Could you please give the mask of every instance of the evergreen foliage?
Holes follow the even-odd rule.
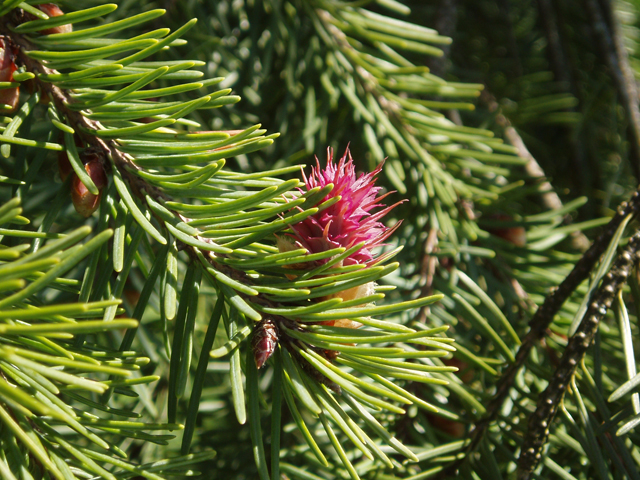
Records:
[[[424,479],[431,478],[640,478],[640,402],[635,357],[640,286],[637,223],[640,195],[633,192],[640,168],[640,114],[634,75],[638,76],[637,1],[531,2],[442,0],[426,6],[423,2],[308,0],[59,2],[60,8],[35,0],[0,1],[0,263],[0,477],[5,479],[158,478]]]

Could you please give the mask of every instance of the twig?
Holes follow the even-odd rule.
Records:
[[[114,140],[104,140],[95,135],[87,134],[85,130],[101,130],[99,123],[85,117],[81,112],[70,109],[68,105],[72,102],[71,98],[64,90],[49,82],[39,81],[36,75],[36,80],[41,90],[51,98],[57,109],[64,112],[67,120],[78,134],[92,147],[102,153],[103,165],[108,172],[109,168],[107,157],[111,155],[117,167],[121,168],[123,177],[125,175],[136,190],[143,185],[147,192],[151,191],[156,198],[164,198],[164,194],[158,189],[148,184],[129,172],[125,166],[137,170],[138,168],[132,161],[130,157],[119,150]],[[5,24],[0,24],[0,34],[10,37],[15,44],[20,47],[20,60],[30,72],[47,75],[58,74],[58,71],[47,67],[38,61],[24,54],[29,51],[38,49],[23,36],[10,31]]]
[[[576,332],[569,340],[558,367],[544,392],[539,396],[535,412],[530,415],[527,432],[518,462],[517,480],[529,480],[540,461],[542,457],[542,450],[548,438],[551,424],[578,365],[581,361],[590,345],[597,331],[601,318],[606,314],[618,292],[626,282],[632,267],[639,257],[640,243],[640,233],[636,233],[629,241],[628,245],[617,258],[613,266],[604,278],[602,284],[594,294],[589,307]]]
[[[142,202],[147,203],[145,194],[157,201],[170,199],[165,193],[132,172],[140,169],[130,156],[119,149],[116,140],[104,140],[97,136],[86,132],[102,128],[99,123],[87,118],[80,112],[69,108],[68,105],[72,103],[70,95],[64,90],[52,83],[40,81],[36,75],[36,80],[41,90],[50,97],[58,110],[63,112],[70,125],[83,140],[101,154],[100,158],[106,171],[110,171],[109,156],[113,159],[114,165],[131,187],[133,192]],[[0,34],[10,37],[15,44],[20,47],[20,60],[26,66],[27,70],[36,73],[49,75],[60,73],[56,70],[52,69],[23,53],[38,49],[23,36],[10,31],[5,24],[0,24]],[[179,213],[169,209],[177,218],[186,223],[191,220]],[[197,235],[193,237],[205,243],[213,242],[208,238]],[[192,246],[184,246],[191,250],[194,258],[196,247]]]
[[[509,126],[505,128],[504,134],[510,144],[517,148],[518,152],[518,156],[527,160],[527,162],[524,167],[528,175],[534,178],[543,179],[539,185],[539,189],[542,193],[541,200],[544,206],[551,210],[556,210],[562,208],[563,204],[560,198],[551,185],[546,179],[545,173],[536,160],[531,154],[525,145],[521,137],[513,127]],[[571,233],[572,247],[575,249],[584,252],[589,246],[589,241],[585,235],[579,231]]]
[[[516,376],[527,359],[532,349],[543,337],[546,330],[561,307],[574,290],[586,279],[594,267],[597,261],[606,249],[622,221],[626,217],[631,214],[636,215],[640,212],[640,190],[636,190],[628,202],[624,202],[619,206],[616,214],[607,225],[604,232],[599,236],[576,264],[573,269],[558,287],[550,293],[531,319],[529,332],[526,334],[516,355],[516,361],[508,366],[499,381],[497,391],[487,408],[485,416],[477,422],[471,433],[473,439],[467,448],[467,452],[474,451],[481,441],[487,429],[496,420],[503,405],[513,385]]]
[[[420,296],[429,296],[432,292],[432,285],[438,261],[437,257],[431,254],[437,249],[438,239],[438,229],[434,228],[430,228],[427,238],[424,243],[423,255],[422,257],[420,275],[420,283],[422,286],[420,292]],[[430,305],[426,305],[421,308],[417,318],[420,323],[424,323],[426,320],[430,311]]]
[[[544,171],[526,147],[522,139],[513,126],[507,126],[504,131],[505,136],[511,145],[515,147],[518,151],[518,156],[528,161],[524,166],[525,170],[529,176],[543,180],[538,184],[541,194],[541,199],[544,206],[550,210],[557,210],[563,207],[561,199],[555,191],[550,183],[546,178]]]
[[[529,151],[520,136],[507,117],[502,114],[498,103],[491,93],[484,91],[481,97],[488,106],[489,110],[497,112],[496,119],[496,123],[504,129],[504,134],[509,143],[516,148],[518,152],[518,156],[526,160],[525,170],[530,177],[541,180],[540,187],[541,195],[541,199],[543,206],[550,210],[556,210],[562,208],[563,204],[560,198],[546,178],[544,171],[537,161]],[[580,231],[571,233],[572,241],[572,247],[577,250],[584,252],[589,246],[588,238]],[[565,217],[565,223],[568,223],[569,217]]]
[[[80,135],[86,143],[100,152],[105,169],[111,167],[108,161],[109,155],[113,160],[113,165],[127,181],[133,192],[146,206],[148,195],[155,200],[172,199],[158,188],[150,184],[133,172],[139,169],[131,156],[119,150],[117,142],[113,140],[104,140],[86,131],[102,129],[99,123],[87,118],[80,112],[69,108],[73,98],[66,91],[49,82],[40,81],[36,79],[43,92],[49,96],[59,111],[63,112],[70,126]],[[244,272],[225,264],[196,246],[185,244],[176,239],[180,249],[185,250],[192,262],[199,262],[201,257],[215,269],[245,285],[253,285],[254,281]],[[0,23],[0,35],[10,35],[12,39],[20,48],[20,58],[28,71],[41,74],[58,74],[57,70],[51,69],[24,53],[36,49],[24,36],[10,32],[6,26]],[[241,292],[236,292],[244,301],[272,308],[282,306],[270,300],[263,295],[251,296]],[[321,375],[301,357],[300,362],[304,369],[306,364],[314,377],[335,391],[339,391],[339,387]],[[270,314],[269,318],[281,325],[285,325],[290,329],[300,329],[297,323],[283,316]],[[167,207],[169,211],[182,221],[188,223],[191,219]],[[194,238],[207,243],[214,241],[209,238],[194,234]],[[286,334],[281,334],[281,340],[288,341]],[[158,218],[159,224],[163,224],[162,218]],[[326,356],[322,349],[319,354]],[[218,280],[212,280],[219,286]],[[149,209],[154,216],[154,212]]]
[[[614,18],[611,12],[606,12],[612,20],[612,28],[610,29],[600,6],[596,0],[585,0],[585,5],[592,22],[592,26],[603,52],[607,64],[613,77],[614,83],[628,119],[631,136],[630,146],[631,160],[631,167],[636,179],[640,179],[640,111],[637,85],[629,62],[623,39],[619,32]]]

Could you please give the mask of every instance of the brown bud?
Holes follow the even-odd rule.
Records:
[[[75,208],[78,213],[86,218],[92,215],[99,206],[102,194],[102,191],[107,184],[107,177],[101,162],[96,156],[83,165],[86,171],[96,186],[100,190],[97,196],[88,191],[84,184],[80,180],[74,171],[71,186],[71,194],[73,203]]]
[[[13,49],[5,38],[0,38],[0,82],[13,82],[13,75],[17,68],[14,59],[14,54]],[[0,114],[10,114],[16,111],[19,101],[19,87],[12,87],[8,88],[0,89],[0,104],[8,105],[8,108],[0,110]]]
[[[475,372],[466,361],[460,359],[453,357],[449,359],[442,359],[444,365],[458,368],[458,371],[454,373],[462,380],[462,382],[467,384],[472,382],[475,376]]]
[[[65,13],[55,4],[51,3],[47,3],[38,5],[37,8],[46,14],[50,17],[55,17],[63,15]],[[50,34],[65,33],[72,32],[73,29],[72,24],[66,24],[60,26],[42,30],[38,32],[46,35]]]
[[[488,232],[505,240],[519,247],[522,247],[526,245],[526,232],[523,226],[512,226],[514,227],[496,228],[487,228]],[[497,214],[490,217],[493,220],[498,220],[507,222],[514,220],[511,216],[503,214]]]
[[[6,38],[0,37],[0,81],[9,82],[13,80],[13,74],[17,68],[15,64],[14,57],[14,53],[13,49]]]
[[[523,248],[526,244],[526,233],[524,227],[514,227],[510,228],[497,230],[494,234],[515,245]]]
[[[426,416],[430,424],[437,429],[446,434],[454,438],[460,438],[464,436],[466,431],[466,427],[463,423],[431,413],[427,413]]]
[[[335,350],[331,350],[326,349],[322,350],[322,353],[325,358],[329,360],[334,360],[339,356],[340,352]],[[351,345],[356,345],[354,344],[348,344]]]
[[[136,304],[137,305],[141,295],[141,292],[132,287],[133,288],[125,288],[125,289],[122,294],[124,298],[129,304],[130,305],[135,308]]]
[[[276,349],[278,342],[278,331],[276,325],[271,319],[265,318],[254,328],[252,343],[251,344],[257,369],[259,369],[264,365]]]

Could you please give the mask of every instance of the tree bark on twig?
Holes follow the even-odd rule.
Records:
[[[640,247],[640,233],[636,233],[629,241],[628,245],[617,258],[613,266],[604,278],[601,285],[591,299],[590,305],[574,335],[570,338],[564,352],[559,365],[545,390],[538,397],[536,409],[529,417],[528,428],[518,461],[517,480],[530,480],[535,470],[542,458],[542,450],[548,439],[551,425],[576,370],[593,340],[598,329],[599,323],[610,307],[617,294],[626,282],[631,270],[638,258]]]
[[[518,156],[528,161],[524,167],[528,175],[535,179],[540,179],[541,202],[548,210],[556,210],[562,208],[563,204],[560,198],[551,185],[546,179],[545,173],[537,161],[529,151],[520,136],[507,118],[500,112],[500,108],[495,98],[489,93],[485,91],[483,96],[488,106],[490,111],[497,111],[496,123],[504,129],[504,134],[509,143],[518,150]],[[589,241],[585,235],[578,231],[571,234],[572,240],[572,247],[577,250],[584,252],[589,246]],[[564,221],[569,222],[569,216]]]
[[[533,178],[545,179],[539,184],[543,205],[551,210],[556,210],[562,208],[563,204],[560,198],[551,185],[546,179],[545,173],[538,163],[528,150],[519,134],[517,132],[514,127],[507,126],[504,133],[509,143],[518,149],[518,155],[528,161],[524,167],[526,172]],[[579,231],[571,233],[572,248],[583,252],[587,250],[589,246],[589,241],[585,235]]]
[[[560,285],[547,296],[530,321],[530,330],[523,339],[520,347],[516,355],[516,361],[508,366],[497,383],[497,391],[487,407],[485,416],[474,426],[471,432],[471,441],[467,448],[467,452],[472,452],[477,448],[491,424],[496,420],[503,405],[514,383],[516,376],[526,361],[532,349],[544,336],[545,332],[564,303],[578,286],[589,276],[596,263],[606,249],[622,221],[630,214],[636,216],[640,211],[640,189],[634,192],[629,201],[622,203],[602,234],[595,240],[589,249],[575,265],[573,269]],[[459,462],[444,471],[445,477],[458,468]]]

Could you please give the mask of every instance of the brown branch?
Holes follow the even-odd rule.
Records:
[[[519,157],[528,160],[524,167],[526,172],[529,176],[540,180],[539,187],[541,194],[541,199],[544,206],[550,210],[557,210],[563,207],[562,201],[547,179],[544,171],[536,160],[529,151],[515,128],[511,126],[507,126],[504,131],[505,136],[511,145],[517,149]]]
[[[110,156],[113,161],[113,168],[117,169],[130,186],[134,195],[147,205],[146,194],[156,201],[171,199],[166,194],[134,173],[140,169],[129,155],[119,150],[116,140],[104,140],[99,137],[87,132],[103,129],[99,123],[87,118],[80,112],[68,107],[73,101],[68,92],[52,83],[39,80],[36,75],[36,82],[43,93],[48,95],[58,110],[63,113],[68,123],[85,142],[97,152],[105,170],[109,171],[111,166],[108,160]],[[8,30],[7,26],[0,23],[0,33],[10,37],[15,44],[20,48],[19,58],[28,71],[38,74],[58,74],[56,70],[50,68],[25,54],[30,50],[36,50],[35,46],[24,37]],[[218,261],[206,252],[202,252],[198,247],[186,244],[176,239],[179,250],[184,250],[192,261],[199,262],[198,257],[199,252],[213,268],[246,285],[253,284],[252,280],[242,271],[233,268]],[[242,298],[255,304],[270,307],[280,306],[260,295],[256,297],[250,297],[238,291]],[[284,317],[273,315],[269,316],[292,329],[293,323]],[[188,223],[191,219],[167,207],[169,211],[183,222]],[[195,235],[194,238],[206,243],[213,242],[210,238]],[[154,217],[163,225],[163,221],[147,206]]]
[[[545,172],[527,148],[517,130],[512,126],[510,121],[501,111],[498,103],[491,93],[484,90],[482,97],[490,111],[497,111],[496,123],[504,129],[504,134],[509,143],[517,149],[517,153],[519,157],[524,159],[528,162],[523,166],[529,176],[540,181],[539,186],[542,205],[549,210],[557,210],[563,207],[562,201],[549,182],[546,178]],[[583,252],[586,251],[589,245],[589,241],[585,235],[579,231],[571,233],[572,248]],[[564,223],[570,223],[570,216],[565,216]]]
[[[74,102],[68,92],[52,83],[40,80],[37,75],[35,80],[43,93],[47,94],[58,110],[63,113],[69,124],[86,143],[100,153],[99,157],[106,171],[111,170],[108,158],[112,159],[115,167],[130,186],[133,192],[142,202],[146,204],[145,194],[157,201],[170,199],[162,190],[150,184],[139,176],[134,174],[139,168],[134,162],[132,157],[120,150],[115,140],[106,140],[87,132],[104,128],[97,122],[87,118],[80,112],[68,107]],[[5,35],[11,39],[15,45],[19,47],[19,58],[28,71],[43,75],[59,74],[57,70],[52,69],[30,57],[26,53],[37,48],[23,36],[9,30],[6,24],[0,23],[0,34]],[[180,249],[194,250],[189,254],[194,258],[196,247],[186,245],[177,240]],[[186,223],[192,220],[169,208],[177,218]],[[193,237],[207,244],[213,241],[208,238],[197,235]],[[153,210],[149,209],[153,216],[157,218]],[[161,225],[163,220],[158,218]]]
[[[132,157],[118,149],[118,143],[114,140],[104,140],[86,131],[103,129],[99,123],[87,118],[80,112],[68,107],[73,101],[68,92],[51,83],[42,81],[35,77],[41,91],[50,97],[59,111],[63,113],[68,123],[87,144],[98,152],[104,167],[108,170],[110,165],[107,159],[111,157],[113,161],[113,168],[117,169],[128,183],[135,195],[146,205],[147,201],[144,195],[148,195],[156,201],[170,199],[165,193],[133,173],[140,169],[134,162]],[[208,263],[202,267],[210,266],[216,270],[246,285],[254,284],[251,278],[244,272],[222,263],[197,247],[176,240],[179,249],[184,250],[192,261],[200,263],[200,257]],[[8,30],[5,25],[0,24],[0,33],[9,36],[20,48],[20,59],[27,69],[33,73],[50,75],[60,73],[49,68],[24,53],[37,48],[26,39]],[[313,378],[339,393],[340,387],[316,370],[304,358],[297,354],[293,348],[289,350],[301,365]],[[279,339],[285,345],[299,342],[285,334],[282,326],[292,329],[300,330],[300,326],[295,322],[283,316],[271,314],[268,318],[276,322],[281,333]],[[282,306],[261,295],[250,296],[240,292],[236,292],[244,301],[265,307],[277,307]],[[192,220],[169,208],[165,207],[173,214],[182,221],[186,223]],[[197,235],[193,236],[203,242],[213,242],[209,238]],[[319,354],[328,359],[325,350],[314,349]],[[153,210],[149,209],[162,226],[163,221],[154,214]],[[223,290],[216,278],[212,280]],[[111,389],[105,395],[110,395]]]
[[[532,478],[533,474],[542,457],[542,450],[548,439],[551,424],[578,365],[581,361],[592,342],[598,329],[600,320],[606,314],[618,292],[626,282],[631,269],[639,257],[640,243],[640,233],[636,233],[630,240],[628,245],[617,258],[613,266],[604,278],[602,284],[595,293],[588,309],[575,333],[569,340],[559,365],[545,390],[538,398],[536,410],[529,416],[528,429],[518,462],[517,480],[528,480]]]
[[[68,108],[73,101],[68,93],[51,82],[41,81],[37,75],[35,79],[41,91],[49,97],[59,111],[63,112],[70,125],[81,138],[91,147],[102,154],[101,160],[106,170],[110,170],[107,160],[110,156],[121,173],[138,193],[143,189],[158,199],[165,198],[164,194],[157,188],[144,182],[141,178],[131,174],[128,169],[138,170],[131,157],[120,151],[115,140],[104,140],[97,136],[87,133],[86,130],[101,130],[102,128],[99,123],[86,118],[81,112]],[[42,75],[50,75],[59,73],[27,55],[28,51],[38,49],[23,36],[10,31],[5,24],[0,23],[0,33],[9,37],[19,48],[19,60],[30,72]]]
[[[526,147],[522,139],[514,127],[508,126],[504,131],[505,136],[511,145],[515,147],[518,151],[518,156],[527,160],[527,162],[524,167],[528,175],[534,178],[542,180],[539,184],[539,189],[541,193],[541,200],[544,206],[551,210],[558,210],[564,206],[560,198],[553,188],[539,164]],[[571,233],[571,240],[573,248],[582,252],[586,251],[589,246],[589,241],[585,235],[579,231]],[[569,217],[565,217],[565,223],[568,223]]]
[[[431,228],[424,243],[421,263],[420,276],[420,283],[422,286],[420,290],[420,297],[427,296],[432,293],[432,284],[438,262],[438,258],[432,254],[437,250],[438,238],[438,234],[439,230],[435,228]],[[421,308],[417,317],[418,322],[425,323],[430,311],[430,305],[426,305]]]
[[[487,407],[485,416],[475,425],[471,433],[472,440],[467,449],[467,453],[475,450],[482,440],[487,430],[496,419],[513,385],[516,376],[529,356],[532,349],[544,336],[545,332],[564,303],[572,293],[590,274],[596,263],[608,246],[623,219],[630,215],[637,215],[640,210],[640,190],[636,190],[628,202],[623,202],[618,208],[617,212],[606,227],[604,232],[595,240],[589,249],[575,265],[573,269],[560,285],[547,296],[530,321],[530,330],[523,339],[522,344],[517,352],[515,362],[509,365],[499,380],[496,393]],[[457,468],[458,464],[454,464],[447,472]]]

